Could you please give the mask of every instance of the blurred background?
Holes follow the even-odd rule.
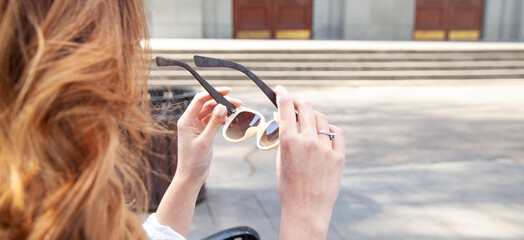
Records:
[[[346,139],[346,162],[340,194],[333,213],[328,239],[524,239],[524,0],[148,0],[152,54],[186,61],[214,86],[231,86],[231,96],[242,99],[244,106],[258,110],[271,120],[276,109],[251,80],[241,73],[232,69],[198,68],[193,64],[193,55],[200,55],[231,60],[246,66],[270,86],[285,85],[292,95],[310,100],[316,109],[327,114],[330,122],[345,129]],[[275,178],[275,164],[276,150],[264,151],[257,150],[254,138],[239,144],[230,143],[217,133],[211,172],[202,199],[197,207],[189,238],[199,239],[218,231],[235,226],[246,225],[258,231],[263,239],[278,239],[280,208]],[[176,67],[156,67],[153,63],[149,84],[162,108],[166,102],[182,102],[182,109],[194,92],[204,90],[189,73]],[[170,166],[168,174],[172,174],[172,162],[155,166]]]
[[[524,3],[520,0],[149,0],[151,36],[155,38],[185,38],[258,39],[317,39],[340,40],[471,40],[494,41],[524,41]]]

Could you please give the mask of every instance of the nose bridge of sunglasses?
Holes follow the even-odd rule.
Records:
[[[259,126],[257,134],[260,135],[267,134],[271,134],[275,132],[279,133],[278,132],[279,128],[278,122],[274,119],[271,120],[266,122],[262,125]]]

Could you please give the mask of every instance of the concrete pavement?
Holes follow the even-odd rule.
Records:
[[[485,86],[385,86],[312,88],[308,87],[289,87],[291,94],[310,100],[317,109],[327,114],[330,122],[343,128],[346,134],[346,162],[340,194],[333,213],[328,239],[524,239],[524,130],[524,84],[512,83],[507,85]],[[256,229],[263,239],[277,239],[280,221],[280,208],[275,179],[275,158],[277,151],[260,151],[256,149],[254,138],[239,144],[228,143],[219,133],[215,141],[215,155],[207,185],[207,200],[197,206],[189,238],[198,239],[229,227],[247,225]],[[230,95],[243,100],[244,106],[259,110],[268,118],[275,109],[255,85],[251,87],[234,87]]]

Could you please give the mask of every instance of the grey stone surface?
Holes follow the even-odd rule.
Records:
[[[486,0],[485,5],[483,36],[483,40],[490,41],[524,41],[524,1],[520,0]]]
[[[233,38],[233,5],[232,0],[148,0],[147,4],[149,12],[149,25],[151,36],[155,38]]]
[[[344,39],[353,40],[411,40],[414,23],[415,5],[415,0],[371,0],[367,1],[353,0],[346,0],[345,5],[345,14]]]
[[[202,0],[193,0],[189,1],[183,0],[146,0],[148,6],[150,19],[149,22],[149,27],[151,36],[157,38],[203,38],[203,23]]]
[[[315,88],[289,87],[291,94],[312,101],[315,108],[327,114],[329,121],[345,129],[347,162],[344,170],[340,194],[334,209],[328,239],[524,239],[524,150],[524,84],[504,86],[459,86],[333,87]],[[280,207],[275,178],[275,164],[276,150],[256,151],[254,138],[239,144],[228,143],[219,133],[215,139],[214,151],[215,155],[207,184],[209,192],[206,202],[198,206],[190,234],[190,239],[198,239],[220,230],[237,225],[248,225],[259,231],[264,239],[277,239],[280,220]],[[244,106],[257,109],[269,119],[275,109],[257,87],[234,87],[230,95],[243,100]]]
[[[312,25],[313,39],[328,39],[332,40],[337,39],[343,39],[344,24],[345,12],[345,8],[344,6],[346,2],[345,0],[318,0],[313,2],[313,12]]]
[[[233,38],[233,0],[203,0],[203,20],[204,38]]]

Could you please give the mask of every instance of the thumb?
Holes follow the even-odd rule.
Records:
[[[213,139],[220,127],[224,122],[226,115],[227,110],[225,106],[220,104],[218,104],[213,111],[211,118],[208,123],[206,127],[202,133],[203,137],[206,138]]]

